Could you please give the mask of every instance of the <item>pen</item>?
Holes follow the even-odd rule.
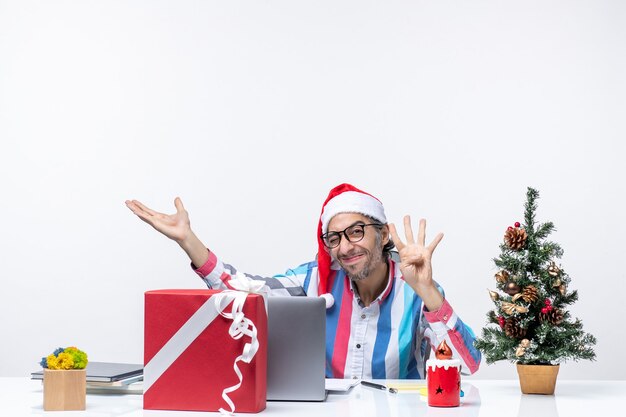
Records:
[[[384,385],[378,384],[371,382],[365,381],[361,381],[361,384],[369,387],[386,391],[388,390],[391,393],[398,393],[397,389],[393,388],[388,388]]]

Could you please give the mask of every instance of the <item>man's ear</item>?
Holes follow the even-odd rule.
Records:
[[[387,224],[384,224],[381,230],[382,236],[382,242],[383,246],[387,244],[390,240],[390,235],[389,228]]]

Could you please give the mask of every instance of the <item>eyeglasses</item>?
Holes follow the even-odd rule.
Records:
[[[328,232],[320,236],[325,246],[331,249],[339,246],[343,234],[349,242],[354,243],[361,241],[364,237],[365,231],[365,227],[370,226],[382,227],[384,225],[376,223],[372,224],[359,224],[353,225],[339,232]]]

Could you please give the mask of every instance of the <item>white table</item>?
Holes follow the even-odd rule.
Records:
[[[429,408],[417,392],[404,392],[393,394],[358,385],[346,394],[331,394],[324,403],[268,402],[266,410],[259,414],[263,417],[284,416],[308,417],[329,416],[348,417],[423,416],[504,417],[508,416],[527,417],[626,416],[624,409],[626,401],[626,381],[582,381],[558,380],[555,396],[521,395],[517,380],[484,380],[464,379],[462,385],[465,395],[459,408]],[[135,417],[176,417],[180,416],[193,417],[219,416],[219,413],[183,412],[142,410],[142,395],[105,395],[87,394],[87,410],[82,412],[44,412],[42,407],[43,397],[41,382],[23,378],[0,378],[0,417],[13,417],[43,415],[54,417],[112,417],[116,416]],[[240,417],[251,414],[239,413]]]

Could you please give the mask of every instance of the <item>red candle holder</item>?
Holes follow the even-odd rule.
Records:
[[[427,360],[427,370],[428,405],[436,407],[456,407],[460,405],[460,372],[461,362],[457,359],[444,360],[436,359]]]

